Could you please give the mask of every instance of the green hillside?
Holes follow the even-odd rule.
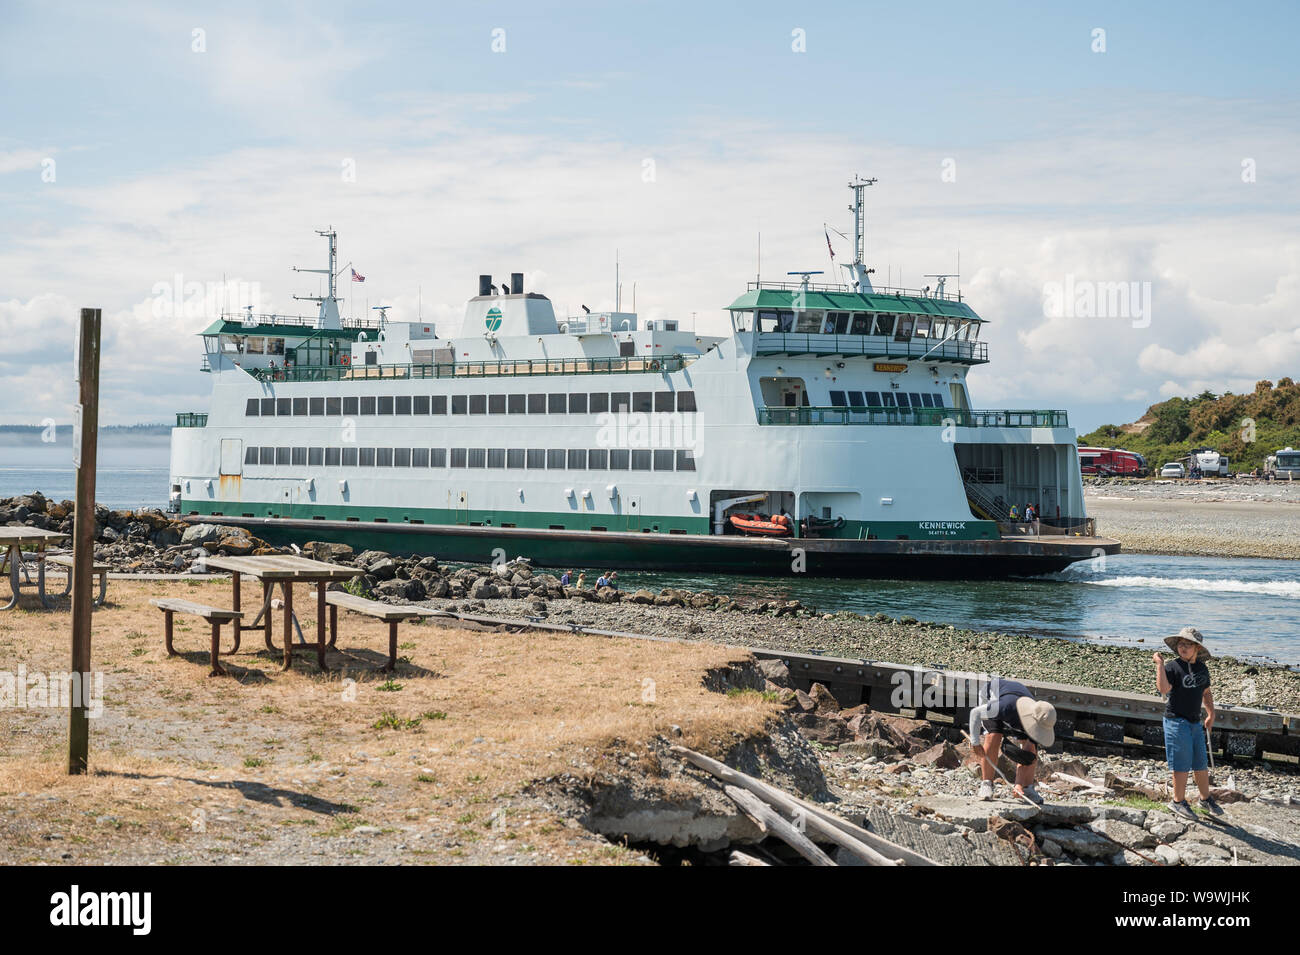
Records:
[[[1276,386],[1268,380],[1258,382],[1252,394],[1238,395],[1228,392],[1219,397],[1208,391],[1192,398],[1173,398],[1150,407],[1142,418],[1130,425],[1105,425],[1078,439],[1081,446],[1116,447],[1144,454],[1153,470],[1170,461],[1177,460],[1198,446],[1212,448],[1228,455],[1232,472],[1245,471],[1262,466],[1266,455],[1286,446],[1300,448],[1300,387],[1289,378],[1281,378]]]

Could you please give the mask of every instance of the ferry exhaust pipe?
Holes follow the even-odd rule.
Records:
[[[515,295],[519,295],[523,293],[523,273],[511,273],[511,283],[510,281],[511,294]]]
[[[478,294],[481,296],[489,296],[493,295],[494,291],[492,280],[492,276],[481,274],[479,277],[479,289]]]

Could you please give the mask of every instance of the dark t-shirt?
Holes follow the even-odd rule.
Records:
[[[1024,739],[1028,738],[1016,707],[1016,701],[1021,698],[1035,699],[1026,686],[1018,681],[1000,680],[997,717],[982,721],[985,732],[998,733]]]
[[[1165,675],[1171,686],[1164,715],[1171,717],[1178,717],[1193,723],[1200,722],[1203,692],[1211,686],[1210,674],[1205,664],[1201,662],[1189,664],[1180,658],[1164,663]]]

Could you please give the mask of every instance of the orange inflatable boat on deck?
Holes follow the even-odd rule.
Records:
[[[783,515],[773,515],[769,520],[759,515],[745,514],[734,514],[729,519],[731,525],[742,533],[751,535],[780,537],[792,535],[792,521]]]

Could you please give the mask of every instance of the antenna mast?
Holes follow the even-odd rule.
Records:
[[[297,300],[306,300],[320,302],[318,320],[322,328],[337,328],[342,326],[338,316],[336,286],[336,245],[337,233],[331,228],[326,231],[317,230],[316,234],[328,238],[329,248],[329,269],[305,269],[294,267],[293,271],[328,275],[328,296],[292,296]]]
[[[864,245],[865,227],[864,190],[878,181],[876,178],[864,179],[857,175],[848,185],[854,194],[854,203],[848,208],[854,215],[854,260],[851,264],[841,266],[849,271],[853,285],[859,292],[871,292],[872,288],[864,262]]]

